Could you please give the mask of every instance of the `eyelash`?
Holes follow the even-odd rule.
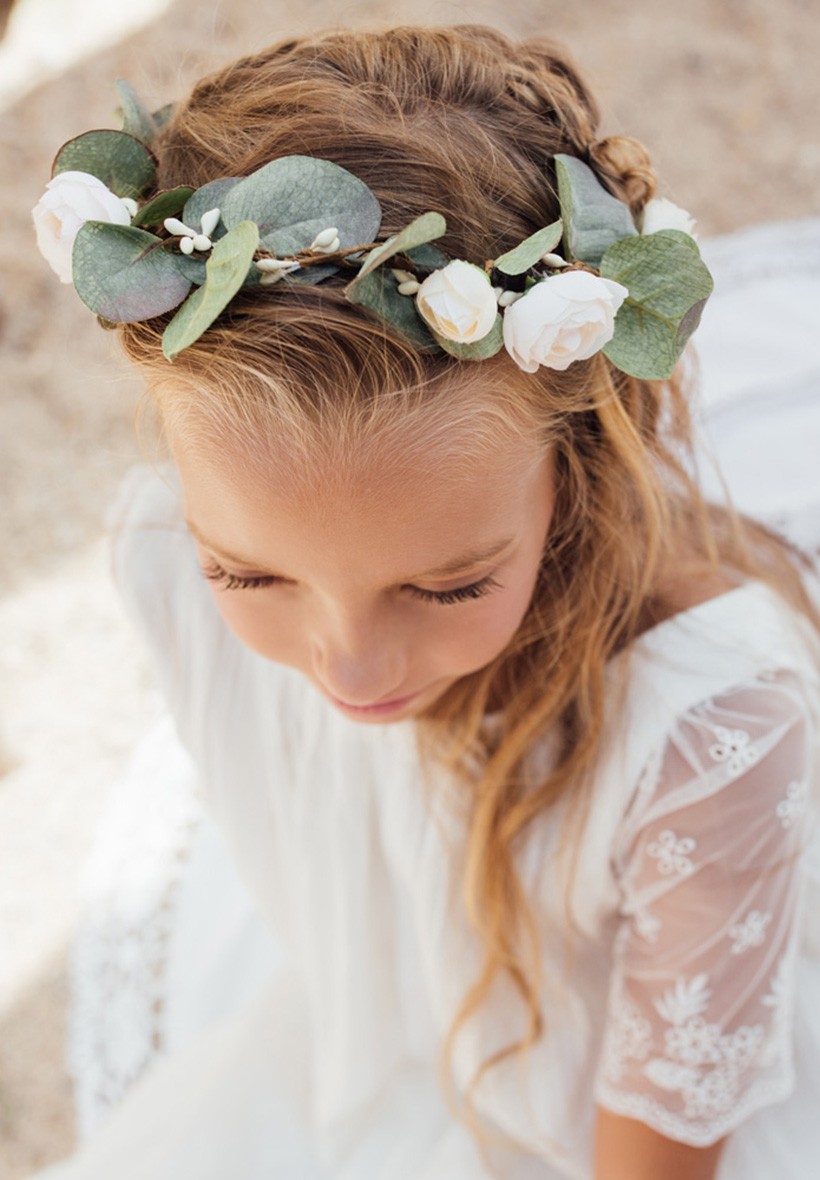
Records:
[[[481,598],[493,590],[503,588],[491,575],[476,582],[453,590],[439,592],[426,590],[411,586],[406,587],[413,595],[425,601],[448,605]],[[202,575],[208,580],[216,583],[226,590],[247,589],[259,588],[275,584],[279,579],[272,576],[261,576],[245,578],[229,573],[215,563],[201,569]]]

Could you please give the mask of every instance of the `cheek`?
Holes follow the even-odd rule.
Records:
[[[221,590],[213,587],[212,595],[217,608],[229,630],[243,643],[253,651],[272,661],[296,667],[300,667],[301,637],[298,629],[293,626],[287,611],[277,608],[274,590]]]

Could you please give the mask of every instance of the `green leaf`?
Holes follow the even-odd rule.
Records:
[[[122,117],[123,121],[122,130],[138,139],[149,147],[157,135],[159,127],[153,115],[145,106],[131,85],[123,79],[116,79],[116,86],[120,96]]]
[[[259,225],[260,243],[281,258],[308,247],[321,230],[336,226],[342,249],[373,241],[381,223],[381,209],[375,196],[360,179],[331,161],[298,155],[277,158],[237,183],[225,196],[221,206],[223,223],[229,228],[246,219]]]
[[[459,343],[447,339],[431,328],[431,333],[436,341],[446,352],[465,360],[483,360],[495,355],[503,346],[503,315],[498,314],[494,324],[489,333],[479,340],[471,343]]]
[[[252,221],[244,221],[235,226],[214,245],[206,264],[206,281],[186,302],[166,328],[163,337],[163,353],[170,362],[184,349],[196,341],[221,313],[245,282],[259,241],[258,227]]]
[[[552,252],[561,240],[563,233],[563,222],[559,220],[531,235],[513,249],[494,260],[494,267],[506,274],[515,275],[523,273],[538,263],[542,256],[546,253]]]
[[[156,173],[156,161],[154,155],[139,139],[122,131],[104,130],[92,130],[68,141],[59,151],[52,168],[52,176],[65,171],[74,170],[88,173],[98,178],[119,197],[138,198],[154,184]]]
[[[165,218],[177,216],[182,209],[194,190],[188,187],[179,187],[169,190],[165,190],[157,194],[141,208],[131,224],[135,226],[161,225]]]
[[[561,215],[564,225],[564,244],[569,258],[580,260],[597,267],[607,249],[615,242],[628,237],[638,236],[629,208],[605,189],[591,168],[574,156],[557,154],[555,159]]]
[[[344,291],[349,301],[362,306],[375,313],[406,337],[416,346],[428,351],[439,351],[428,327],[418,313],[414,297],[399,294],[397,281],[389,271],[379,269],[365,276],[354,284],[350,284]]]
[[[240,183],[243,178],[235,177],[225,177],[216,179],[195,190],[185,204],[183,210],[181,220],[193,228],[198,227],[203,214],[213,208],[222,208],[225,197],[230,190]],[[222,237],[228,231],[222,220],[211,236],[212,240]]]
[[[179,305],[190,290],[191,283],[177,268],[171,255],[162,248],[162,240],[140,229],[91,220],[84,223],[78,232],[73,246],[72,267],[74,286],[83,302],[98,315],[112,323],[135,322],[155,317]]]
[[[418,266],[430,267],[437,269],[445,267],[449,260],[438,248],[430,243],[423,243],[418,246],[403,250]]]
[[[158,130],[162,130],[170,120],[173,115],[176,103],[170,102],[152,113],[152,118],[157,126]]]
[[[383,243],[369,251],[356,276],[345,290],[346,294],[364,279],[369,274],[393,256],[430,242],[434,239],[442,236],[446,231],[446,221],[440,213],[431,211],[422,214],[397,234],[390,237]]]
[[[602,350],[616,367],[636,377],[651,380],[663,380],[671,375],[689,337],[699,322],[703,307],[713,288],[713,280],[692,237],[678,230],[662,230],[649,235],[632,237],[618,242],[608,249],[601,262],[601,276],[624,284],[630,293],[616,315],[614,336]]]

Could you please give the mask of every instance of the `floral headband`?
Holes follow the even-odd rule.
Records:
[[[714,286],[693,234],[694,224],[686,212],[666,199],[649,201],[637,226],[627,206],[604,188],[591,168],[570,154],[554,156],[561,218],[484,265],[447,257],[432,243],[447,231],[440,212],[425,212],[396,234],[380,241],[381,208],[374,194],[359,178],[329,160],[297,155],[278,158],[246,177],[219,177],[199,188],[179,187],[145,198],[155,187],[157,161],[150,147],[170,116],[170,106],[151,114],[126,82],[117,81],[123,116],[123,130],[91,130],[67,142],[58,152],[46,191],[33,211],[39,249],[64,283],[72,282],[80,297],[105,326],[146,320],[179,308],[163,333],[163,353],[169,361],[197,340],[243,288],[317,283],[339,271],[352,274],[343,295],[385,320],[422,350],[443,351],[463,359],[483,360],[505,348],[519,367],[533,373],[541,366],[560,370],[601,350],[618,370],[645,380],[669,378]]]

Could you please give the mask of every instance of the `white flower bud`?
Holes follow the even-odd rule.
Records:
[[[538,281],[504,313],[503,334],[505,347],[517,365],[526,372],[534,372],[541,366],[565,371],[574,361],[589,359],[613,337],[615,316],[628,294],[627,287],[583,270],[571,270]]]
[[[457,259],[436,270],[424,280],[417,295],[416,306],[420,315],[437,333],[446,339],[459,343],[472,343],[485,337],[494,326],[498,315],[497,302],[487,274],[477,265]]]
[[[421,284],[414,278],[412,278],[403,282],[398,285],[398,294],[409,296],[414,295],[420,290]]]
[[[45,192],[32,211],[39,250],[63,283],[72,282],[72,254],[74,242],[81,226],[89,219],[128,226],[132,216],[125,202],[96,177],[84,172],[68,170],[57,174],[47,185]]]
[[[688,234],[697,240],[697,236],[694,231],[696,223],[687,211],[666,198],[653,198],[646,205],[643,211],[640,228],[643,235],[651,234],[663,229],[676,229]]]
[[[290,259],[282,259],[267,257],[257,259],[256,264],[258,269],[264,272],[275,273],[283,273],[298,268],[300,264],[296,260]]]
[[[200,221],[202,235],[210,237],[219,222],[221,215],[221,210],[218,208],[214,208],[204,213]]]
[[[211,249],[212,245],[210,238],[203,234],[193,234],[193,239],[192,239],[194,248],[199,251],[206,251]]]
[[[275,272],[268,272],[263,274],[260,280],[260,285],[271,285],[276,283],[284,277],[285,271],[280,270]]]
[[[498,305],[503,308],[507,307],[523,296],[524,292],[518,292],[510,290],[504,290],[498,298]]]
[[[176,218],[170,217],[163,220],[163,224],[167,231],[174,235],[184,235],[192,238],[199,232],[191,228]]]
[[[310,249],[324,251],[336,240],[338,232],[337,227],[330,227],[318,233],[311,245]]]
[[[549,252],[542,255],[542,256],[540,261],[549,266],[557,268],[564,267],[571,265],[566,260],[559,255],[554,253]]]
[[[406,270],[398,268],[391,268],[393,275],[399,283],[410,281],[415,279],[415,276],[410,272]]]
[[[189,255],[194,251],[194,240],[190,237],[184,236],[180,238],[179,247],[184,254]]]
[[[121,200],[128,211],[132,219],[136,216],[139,210],[139,206],[135,200],[124,196]]]

